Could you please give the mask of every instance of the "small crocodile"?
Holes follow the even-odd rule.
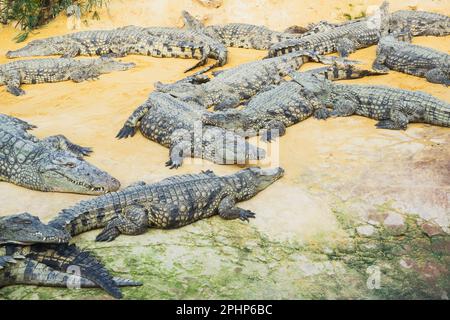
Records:
[[[332,57],[326,57],[318,55],[313,52],[301,51],[297,51],[290,54],[272,58],[246,63],[230,69],[213,73],[215,76],[211,79],[203,75],[192,77],[188,77],[172,84],[163,84],[158,81],[155,85],[156,90],[168,93],[195,106],[199,106],[205,108],[213,107],[218,110],[237,107],[240,103],[249,99],[257,93],[270,85],[280,83],[289,71],[298,69],[305,63],[310,61],[326,63],[331,63],[342,58]]]
[[[108,174],[85,161],[82,157],[92,152],[90,148],[81,147],[73,143],[62,135],[51,136],[41,140],[28,133],[34,126],[20,119],[0,114],[0,181],[7,181],[30,189],[43,191],[66,192],[97,195],[116,190],[120,187],[120,183]]]
[[[20,88],[21,84],[51,83],[55,82],[71,80],[75,82],[80,82],[91,79],[95,79],[102,74],[120,70],[121,71],[128,70],[136,65],[133,63],[125,63],[108,58],[92,59],[77,60],[66,58],[50,58],[46,59],[36,59],[16,61],[0,65],[0,85],[5,85],[8,92],[17,96],[25,94],[24,90]]]
[[[292,80],[283,82],[269,90],[260,93],[253,97],[242,110],[233,109],[219,112],[205,113],[203,117],[203,122],[209,125],[213,125],[237,132],[242,132],[246,137],[250,136],[260,134],[265,141],[269,141],[275,137],[284,135],[287,127],[295,124],[309,117],[314,114],[318,118],[322,118],[321,114],[327,111],[323,107],[321,102],[311,95],[305,86],[300,85],[297,81]],[[295,73],[296,77],[313,74],[324,76],[327,80],[341,80],[361,78],[367,76],[384,74],[384,73],[360,69],[353,65],[347,64],[334,64],[333,66],[318,68],[301,73]]]
[[[425,77],[429,82],[443,84],[449,87],[450,83],[450,55],[433,49],[396,40],[393,36],[387,36],[380,40],[377,50],[377,57],[373,65],[373,69],[384,71],[394,70],[416,76],[421,77]]]
[[[408,31],[414,36],[443,36],[450,35],[450,17],[442,14],[423,11],[404,10],[400,10],[391,14],[390,19],[390,32],[401,32]]]
[[[144,104],[138,107],[128,119],[123,127],[117,135],[119,139],[134,135],[138,128],[145,137],[162,145],[170,148],[170,158],[166,165],[172,168],[177,168],[182,165],[183,157],[193,157],[206,159],[219,164],[244,163],[248,160],[260,159],[264,157],[264,150],[255,147],[247,142],[241,137],[221,128],[210,126],[203,126],[201,122],[202,113],[208,112],[201,108],[196,108],[168,94],[160,92],[152,92]]]
[[[218,25],[206,26],[200,21],[186,11],[182,11],[183,20],[185,24],[185,28],[191,29],[208,36],[219,41],[228,47],[232,47],[262,50],[268,50],[273,44],[290,39],[297,38],[302,35],[296,29],[296,33],[290,33],[274,31],[263,26],[239,23],[231,23],[223,25]]]
[[[69,232],[74,235],[93,229],[104,228],[102,232],[97,236],[96,241],[111,241],[121,234],[136,235],[144,233],[149,228],[160,228],[167,229],[181,227],[194,222],[217,214],[224,219],[238,219],[246,221],[255,217],[254,213],[236,206],[237,202],[244,201],[252,197],[283,176],[284,172],[282,168],[263,169],[255,167],[251,167],[227,176],[217,176],[211,171],[205,171],[201,173],[173,176],[156,183],[148,184],[144,182],[138,182],[118,192],[108,194],[90,200],[84,201],[70,208],[64,210],[55,218],[49,222],[50,226]]]
[[[86,287],[101,287],[115,297],[120,299],[121,293],[118,286],[140,285],[140,283],[125,279],[113,278],[99,261],[89,252],[78,249],[75,245],[69,245],[70,234],[64,230],[56,229],[51,226],[43,224],[39,219],[27,213],[3,217],[0,217],[0,287],[16,284],[32,284],[46,286],[63,286],[68,285]],[[73,271],[76,275],[69,274]]]
[[[297,39],[290,39],[273,45],[269,50],[268,57],[273,57],[299,50],[312,50],[320,54],[325,54],[337,52],[343,57],[347,57],[350,53],[354,52],[358,49],[368,47],[377,43],[382,35],[387,34],[389,27],[389,22],[388,3],[384,2],[380,8],[379,12],[368,18],[350,23],[346,23],[324,31],[303,36]]]
[[[412,91],[384,86],[368,85],[347,85],[335,83],[325,79],[315,76],[311,76],[306,83],[310,92],[322,102],[324,106],[334,109],[328,114],[331,116],[348,116],[356,114],[378,120],[380,121],[375,125],[379,128],[398,130],[407,128],[408,123],[424,123],[446,127],[450,127],[450,104],[421,91]],[[305,83],[304,79],[295,79],[301,83]],[[315,86],[308,85],[316,80]]]
[[[96,55],[116,57],[121,57],[131,54],[146,55],[156,57],[192,58],[201,60],[198,64],[186,71],[190,70],[207,62],[208,57],[219,60],[216,65],[225,65],[227,58],[227,49],[221,43],[202,34],[189,30],[173,28],[126,26],[118,29],[85,31],[31,41],[23,48],[13,51],[8,51],[5,55],[9,58],[36,56],[61,55],[67,58],[72,58],[79,55]]]

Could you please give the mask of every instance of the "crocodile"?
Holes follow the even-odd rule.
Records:
[[[297,29],[295,33],[280,32],[271,30],[263,26],[240,23],[231,23],[223,25],[218,25],[206,26],[187,11],[182,11],[185,28],[191,29],[208,36],[219,41],[228,47],[232,47],[261,50],[268,50],[273,44],[287,40],[300,37],[301,33]]]
[[[269,50],[268,57],[273,57],[299,50],[313,50],[319,54],[325,54],[338,52],[340,56],[345,57],[359,49],[368,47],[377,43],[382,35],[386,35],[389,30],[389,15],[388,10],[389,4],[384,2],[377,13],[367,19],[363,19],[350,23],[345,23],[339,26],[324,31],[303,36],[297,39],[290,39],[273,45]]]
[[[201,122],[202,114],[207,111],[201,108],[196,108],[166,93],[158,92],[152,92],[144,103],[138,107],[128,119],[123,127],[117,135],[119,139],[134,135],[138,128],[144,136],[170,149],[170,158],[166,165],[175,168],[181,166],[184,158],[188,156],[206,159],[219,164],[244,163],[248,160],[256,160],[264,157],[264,150],[255,147],[233,133],[224,129],[212,126],[203,126]]]
[[[40,140],[27,131],[36,127],[18,118],[0,114],[0,181],[7,181],[26,188],[43,191],[64,192],[97,195],[116,190],[120,187],[119,181],[86,161],[82,158],[93,151],[75,144],[62,135],[51,136]]]
[[[390,32],[400,32],[409,31],[412,36],[443,36],[450,35],[450,17],[446,15],[424,11],[406,10],[400,10],[391,14],[390,19]]]
[[[118,299],[122,296],[118,286],[132,286],[139,285],[141,283],[125,279],[112,278],[106,269],[90,252],[78,249],[75,245],[69,245],[70,234],[64,230],[54,228],[41,222],[38,218],[28,213],[24,213],[0,218],[0,287],[16,284],[31,284],[45,286],[58,286],[62,287],[68,285],[86,287],[101,287]],[[70,274],[73,270],[77,275]]]
[[[319,99],[324,106],[333,109],[324,118],[331,116],[337,117],[354,115],[354,114],[367,117],[378,120],[376,127],[384,129],[403,130],[407,128],[408,123],[424,123],[446,127],[450,127],[450,104],[421,91],[412,91],[385,86],[369,85],[351,85],[334,83],[328,80],[313,75],[306,82],[309,92]],[[301,78],[293,79],[305,84],[305,80]],[[308,85],[315,81],[314,86]]]
[[[281,83],[269,90],[260,93],[253,97],[242,110],[235,110],[235,109],[204,114],[203,119],[203,123],[209,125],[213,125],[238,132],[242,132],[247,137],[254,135],[260,134],[263,140],[267,141],[285,134],[286,128],[299,122],[304,120],[314,114],[315,118],[322,118],[321,114],[327,111],[317,99],[313,95],[309,94],[308,88],[301,85],[296,81],[292,80]],[[362,69],[350,64],[335,64],[331,66],[313,69],[302,73],[296,73],[296,77],[313,74],[320,75],[329,80],[339,80],[354,79],[368,76],[384,74],[386,73]]]
[[[377,57],[373,64],[373,68],[377,70],[386,71],[390,69],[420,77],[425,77],[429,82],[443,84],[449,87],[450,83],[450,55],[433,49],[397,40],[392,36],[387,36],[380,40],[377,50]]]
[[[131,54],[144,55],[158,57],[191,58],[201,60],[195,66],[186,70],[186,72],[198,66],[206,64],[208,57],[219,60],[214,64],[220,66],[225,64],[227,59],[227,49],[219,42],[195,31],[166,27],[150,27],[127,26],[109,30],[101,30],[83,31],[60,36],[34,40],[30,42],[23,48],[13,51],[8,51],[5,55],[9,58],[36,56],[60,55],[67,58],[72,58],[79,55],[96,55],[114,57],[121,57]]]
[[[135,63],[125,63],[108,58],[77,60],[69,58],[49,58],[45,59],[35,59],[15,61],[0,65],[0,85],[5,85],[8,92],[16,96],[24,95],[25,91],[20,88],[21,84],[51,83],[56,82],[71,80],[75,82],[80,82],[91,79],[96,79],[99,75],[112,72],[118,70],[122,71],[127,70],[135,66]]]
[[[283,176],[284,171],[281,167],[265,169],[257,167],[250,167],[226,176],[217,176],[210,170],[195,174],[189,174],[173,176],[152,184],[137,182],[120,191],[81,202],[70,208],[62,210],[59,215],[49,222],[50,226],[69,232],[74,235],[93,229],[104,228],[96,238],[97,241],[112,241],[121,234],[136,235],[146,232],[148,228],[156,228],[169,229],[181,227],[202,219],[218,214],[222,219],[239,219],[245,221],[255,217],[254,213],[236,206],[237,202],[244,201],[252,197]]]
[[[214,77],[210,79],[205,75],[187,77],[172,84],[163,84],[159,82],[155,83],[155,87],[157,91],[168,93],[179,99],[187,102],[192,105],[206,109],[212,107],[216,110],[220,110],[237,107],[242,102],[247,100],[266,87],[275,84],[280,83],[290,70],[297,69],[305,63],[310,61],[326,63],[332,63],[343,58],[333,57],[324,57],[308,51],[297,51],[290,54],[272,58],[246,63],[230,69],[213,73]]]

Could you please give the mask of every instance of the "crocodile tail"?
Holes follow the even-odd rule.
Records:
[[[138,125],[141,119],[148,111],[150,109],[150,105],[147,100],[144,104],[140,105],[131,115],[126,121],[124,125],[120,130],[116,136],[116,138],[121,139],[125,138],[132,137],[134,136],[137,130]]]
[[[433,105],[432,109],[427,112],[427,117],[426,122],[430,124],[446,127],[450,127],[450,104],[441,102],[442,103],[437,103]]]
[[[108,271],[92,252],[83,250],[80,249],[73,244],[69,245],[41,245],[37,244],[32,246],[30,251],[25,257],[41,262],[50,267],[56,270],[72,274],[74,274],[92,281],[111,295],[119,300],[122,296],[122,294]]]

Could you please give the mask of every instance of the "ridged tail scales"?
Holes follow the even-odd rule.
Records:
[[[91,252],[87,251],[81,250],[74,245],[45,245],[38,244],[21,248],[14,248],[10,245],[10,250],[16,250],[28,259],[32,259],[58,271],[69,273],[74,273],[82,277],[90,280],[105,290],[115,298],[120,299],[122,295],[113,278],[100,261]]]
[[[431,124],[446,127],[450,127],[450,104],[443,102],[439,103],[437,103],[430,107],[426,109],[426,121],[424,122]]]
[[[125,138],[132,137],[136,134],[137,128],[141,119],[142,119],[151,107],[148,100],[145,102],[136,109],[126,121],[124,125],[120,130],[116,136],[116,138],[121,139]]]

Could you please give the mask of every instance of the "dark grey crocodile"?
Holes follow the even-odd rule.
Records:
[[[254,167],[245,169],[231,175],[219,177],[211,171],[207,171],[197,174],[189,174],[169,177],[157,183],[149,184],[138,182],[118,192],[109,194],[85,201],[63,211],[49,223],[50,226],[67,231],[73,235],[97,228],[104,228],[102,232],[97,236],[96,241],[111,241],[121,234],[135,235],[144,233],[149,228],[177,228],[217,214],[224,219],[238,219],[247,221],[255,216],[253,212],[237,207],[236,203],[250,198],[267,187],[282,176],[284,172],[282,168],[262,169]]]
[[[262,50],[268,50],[273,44],[290,39],[297,38],[302,35],[298,31],[295,33],[290,33],[274,31],[262,26],[240,23],[231,23],[223,25],[218,25],[206,26],[201,22],[186,11],[182,11],[182,15],[184,20],[185,28],[191,29],[208,36],[219,41],[228,47],[233,47]]]
[[[450,34],[450,17],[446,15],[423,11],[401,10],[391,14],[390,19],[390,32],[401,32],[408,31],[414,36],[444,36]]]
[[[308,89],[322,102],[324,106],[332,108],[330,116],[349,116],[354,114],[363,116],[378,120],[376,127],[386,129],[406,129],[409,123],[424,123],[446,127],[450,127],[450,104],[421,91],[412,91],[384,86],[366,85],[347,85],[334,83],[323,78],[315,77],[316,84],[313,86],[309,85],[314,80],[309,78],[306,83],[309,87]],[[304,79],[298,78],[299,83],[304,83]]]
[[[241,111],[235,109],[218,112],[204,113],[203,120],[205,124],[218,126],[230,130],[237,132],[241,132],[246,136],[261,135],[263,139],[269,141],[276,136],[280,136],[284,135],[286,128],[299,122],[309,117],[315,113],[316,118],[322,118],[321,114],[327,111],[314,95],[310,94],[308,88],[299,84],[299,82],[293,80],[284,82],[279,85],[275,86],[271,89],[260,93],[253,97]],[[336,64],[332,66],[314,69],[301,73],[295,73],[296,77],[302,77],[304,74],[306,81],[311,74],[321,75],[330,80],[341,80],[361,78],[365,76],[378,75],[383,73],[360,69],[353,65],[345,64],[344,65]]]
[[[247,100],[268,86],[281,82],[283,77],[287,75],[289,71],[298,69],[305,63],[310,61],[326,63],[331,63],[340,58],[334,57],[323,57],[312,52],[302,51],[297,51],[283,56],[246,63],[230,69],[214,73],[215,76],[211,79],[205,76],[188,77],[172,84],[155,83],[155,88],[159,91],[169,93],[174,96],[195,106],[199,106],[205,108],[213,107],[218,110],[236,107],[242,102]]]
[[[207,111],[201,108],[196,108],[168,94],[160,92],[152,92],[144,104],[138,107],[128,119],[123,127],[117,135],[119,139],[134,135],[138,128],[145,137],[162,145],[170,148],[170,157],[166,165],[175,168],[181,166],[184,157],[202,158],[220,164],[244,163],[248,160],[260,159],[264,157],[264,150],[255,147],[247,142],[241,137],[221,128],[210,126],[203,126],[201,122],[201,115]]]
[[[65,57],[74,57],[80,55],[105,55],[115,57],[121,57],[130,54],[146,55],[156,57],[194,58],[201,61],[186,72],[198,66],[206,64],[208,57],[219,60],[215,65],[225,65],[227,58],[227,49],[221,43],[202,34],[189,30],[173,28],[127,26],[116,29],[85,31],[43,39],[33,40],[24,47],[14,51],[8,51],[6,55],[9,58],[35,56],[61,55]]]
[[[393,36],[387,36],[380,40],[377,50],[377,57],[373,65],[374,70],[388,71],[390,69],[420,77],[425,77],[429,82],[443,84],[447,86],[450,85],[450,55],[430,48],[411,44],[406,42],[396,40]]]
[[[312,50],[320,54],[325,54],[337,52],[344,57],[357,50],[363,48],[376,44],[382,35],[387,34],[389,27],[389,22],[388,3],[384,2],[380,8],[379,12],[375,13],[372,17],[351,23],[346,23],[324,31],[303,36],[297,39],[290,39],[273,45],[269,50],[268,57],[273,57],[299,50]]]
[[[78,60],[62,58],[56,59],[36,59],[16,61],[0,65],[0,85],[6,85],[7,91],[17,96],[25,94],[25,91],[20,88],[20,84],[26,84],[47,83],[71,80],[75,82],[80,82],[91,79],[95,79],[102,74],[112,72],[118,70],[128,70],[136,65],[133,63],[124,63],[108,58]]]
[[[54,228],[44,224],[38,218],[26,213],[15,215],[0,218],[0,287],[17,284],[31,284],[44,286],[101,287],[118,299],[122,296],[118,287],[140,285],[140,283],[125,279],[113,278],[100,262],[89,252],[78,249],[75,245],[67,245],[71,235],[64,230]],[[75,271],[75,275],[70,274]]]
[[[85,161],[82,157],[89,154],[92,150],[74,144],[62,135],[53,136],[40,140],[26,131],[35,127],[20,119],[0,114],[0,181],[6,181],[35,190],[46,191],[67,192],[96,195],[117,190],[120,186],[119,182],[108,174]]]

